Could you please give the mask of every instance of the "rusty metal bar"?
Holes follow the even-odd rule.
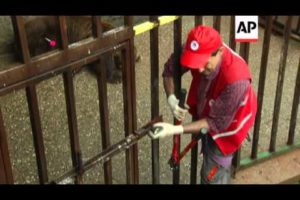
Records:
[[[213,25],[214,29],[216,29],[219,33],[221,30],[221,16],[213,16]]]
[[[36,158],[38,170],[39,180],[41,184],[47,183],[48,179],[47,168],[45,152],[41,123],[38,105],[38,101],[37,96],[36,89],[35,85],[31,84],[26,88],[26,94],[28,105],[29,111],[32,130],[34,143]]]
[[[22,58],[24,63],[29,63],[30,59],[30,55],[29,51],[27,38],[24,24],[24,20],[22,16],[12,16],[11,18],[13,25],[15,35],[16,33],[16,38],[17,46],[20,47],[21,53]]]
[[[100,37],[101,39],[103,31],[102,28],[101,21],[101,17],[99,16],[93,16],[93,29],[92,29],[94,37]]]
[[[132,102],[132,114],[133,120],[132,118],[133,125],[133,129],[136,130],[137,128],[137,121],[136,102],[136,86],[135,79],[136,81],[135,74],[135,54],[134,47],[135,49],[134,42],[134,33],[133,26],[131,26],[131,30],[132,30],[130,39],[129,40],[130,52],[131,60],[130,58],[131,82]],[[139,175],[138,152],[138,145],[137,143],[132,146],[133,156],[134,176],[134,183],[137,184],[139,183]]]
[[[108,103],[107,96],[107,92],[106,71],[106,66],[104,66],[103,58],[102,60],[101,58],[100,62],[95,63],[97,64],[96,68],[97,74],[98,94],[99,102],[100,120],[101,128],[102,151],[106,149],[111,146],[110,139],[109,118]],[[104,178],[105,184],[112,184],[112,165],[111,160],[106,161],[103,166],[104,172]]]
[[[241,150],[240,149],[236,151],[233,158],[232,163],[232,172],[231,170],[232,177],[235,177],[237,171],[240,167],[241,154]]]
[[[6,134],[3,119],[1,109],[0,110],[0,184],[13,184],[14,182],[13,177],[12,168],[10,160],[9,152],[8,147]]]
[[[63,73],[64,86],[65,90],[66,107],[67,109],[68,121],[69,133],[71,149],[72,164],[76,169],[77,176],[75,178],[75,184],[79,184],[83,182],[82,176],[83,172],[82,165],[82,155],[81,153],[79,139],[77,123],[76,112],[75,99],[72,72],[71,70],[67,70],[67,71]],[[68,39],[67,30],[66,17],[60,15],[59,20],[61,34],[62,46],[64,53],[68,48],[68,43],[69,43]]]
[[[190,179],[190,184],[196,184],[197,182],[197,169],[198,151],[198,145],[195,145],[191,150],[191,162]],[[195,16],[195,26],[202,25],[203,23],[203,16]],[[192,133],[191,140],[192,140],[197,136],[193,134]],[[192,121],[198,120],[193,118]]]
[[[129,87],[131,88],[131,101],[128,101],[130,102],[132,111],[131,110],[132,118],[132,128],[134,131],[137,127],[136,105],[136,96],[135,75],[135,65],[134,44],[134,33],[135,35],[133,28],[133,16],[126,16],[124,19],[124,23],[129,29],[130,30],[129,35],[129,59],[129,67],[128,65],[130,75],[130,79],[127,79],[131,82],[130,83]],[[134,184],[138,184],[139,180],[138,158],[138,148],[137,143],[130,148],[130,152],[129,157],[130,155],[130,161],[133,168],[132,171],[132,180]]]
[[[30,69],[27,65],[29,64],[23,64],[4,70],[0,72],[0,95],[5,94],[14,89],[26,86],[28,84],[28,80],[35,78],[35,77],[55,70],[60,67],[67,65],[72,62],[79,61],[77,60],[83,59],[103,51],[103,49],[106,49],[121,43],[129,39],[133,34],[133,30],[126,27],[122,27],[117,29],[106,35],[103,39],[101,38],[90,39],[82,41],[68,49],[68,54],[67,58],[64,51],[57,51],[35,57],[35,58],[30,64]]]
[[[239,169],[240,165],[241,152],[240,152],[241,150],[240,149],[236,151],[234,155],[233,162],[232,160],[233,170],[232,175],[235,176],[237,170]],[[240,56],[248,63],[249,54],[250,44],[248,43],[241,43],[240,46]]]
[[[77,123],[76,112],[75,98],[74,91],[73,79],[71,70],[67,70],[69,71],[63,73],[64,86],[65,90],[65,95],[67,112],[68,120],[69,133],[71,149],[72,164],[73,166],[76,170],[75,184],[79,184],[82,183],[82,178],[83,170],[81,153],[79,139]]]
[[[103,57],[97,64],[97,74],[98,94],[99,104],[100,118],[101,132],[102,150],[104,150],[110,146],[111,146],[110,139],[109,118],[108,104],[107,97],[107,93],[106,72],[105,67],[103,64]],[[93,16],[93,29],[92,29],[94,37],[96,37],[101,38],[103,35],[103,31],[101,21],[101,17],[99,16]],[[105,184],[112,184],[112,163],[110,159],[108,161],[103,164],[104,176],[104,180]]]
[[[266,25],[264,33],[264,38],[263,43],[260,69],[260,73],[258,87],[258,105],[255,124],[254,125],[253,140],[252,144],[251,157],[253,159],[257,158],[257,154],[259,137],[259,133],[261,121],[261,116],[263,101],[265,85],[266,74],[268,59],[270,43],[272,28],[273,21],[272,20],[273,16],[268,16],[266,20]]]
[[[124,19],[124,23],[125,25],[133,28],[133,16],[125,16]]]
[[[291,118],[289,128],[289,132],[287,144],[289,145],[293,145],[294,143],[295,131],[297,119],[297,115],[299,106],[300,96],[300,60],[299,58],[299,62],[297,75],[295,87],[294,91],[293,104],[291,114]],[[300,17],[299,18],[300,20]]]
[[[67,28],[66,17],[64,16],[59,16],[59,23],[60,29],[61,39],[62,49],[64,50],[68,49],[68,39]]]
[[[284,78],[286,63],[288,48],[289,41],[291,30],[292,20],[292,16],[288,16],[285,27],[284,32],[282,48],[280,56],[280,60],[279,67],[276,92],[274,107],[274,110],[273,115],[274,113],[273,119],[271,133],[271,137],[269,149],[270,153],[275,151],[276,142],[276,138],[278,126],[279,114],[280,110],[282,93],[283,87]]]
[[[174,73],[174,80],[175,94],[178,98],[180,94],[181,84],[181,73],[180,60],[180,56],[182,48],[181,46],[182,40],[182,19],[181,17],[174,21],[173,23],[174,29],[173,27],[174,43],[174,68],[175,66]],[[180,165],[173,170],[173,184],[179,184],[180,174]],[[178,152],[180,152],[180,135],[178,138]],[[175,141],[175,137],[173,137],[173,144]],[[175,124],[175,120],[174,118],[174,122]]]
[[[285,26],[284,23],[282,23],[280,19],[287,17],[285,16],[279,16],[279,20],[273,20],[273,27],[272,31],[277,34],[283,36],[284,34],[284,30]],[[297,26],[297,23],[296,26],[293,26],[293,22],[292,21],[290,37],[295,40],[299,42],[300,40],[300,30],[296,30]],[[260,25],[264,27],[265,27],[266,20],[265,17],[260,17],[259,24]],[[299,20],[298,23],[300,23]],[[276,18],[278,17],[277,15]],[[300,27],[300,24],[299,25]]]
[[[26,94],[29,111],[33,137],[35,151],[38,170],[38,174],[40,183],[43,184],[48,181],[47,167],[43,139],[41,124],[39,112],[37,96],[36,92],[36,88],[34,84],[29,84],[26,88]],[[30,71],[31,65],[31,61],[28,47],[28,43],[24,24],[24,20],[22,16],[16,16],[12,17],[13,23],[16,30],[15,30],[18,36],[17,40],[22,51],[22,60]]]
[[[241,43],[240,46],[240,54],[243,59],[248,63],[249,58],[249,54],[250,44],[249,42],[243,42],[245,43]]]
[[[151,119],[153,119],[159,115],[159,33],[158,26],[150,31],[150,55],[151,61],[150,59],[151,69]],[[157,139],[151,141],[151,146],[152,146],[151,150],[152,154],[152,183],[154,184],[158,184],[160,183],[159,174],[159,140]],[[150,16],[150,21],[156,23],[158,23],[158,16]]]
[[[300,33],[300,16],[298,16],[298,20],[296,28],[296,31],[299,35]]]
[[[125,138],[113,145],[109,147],[102,152],[93,157],[86,161],[83,165],[83,171],[85,172],[90,169],[97,164],[103,162],[101,163],[106,162],[112,158],[114,156],[125,150],[129,149],[132,145],[136,144],[139,140],[146,136],[152,128],[152,125],[158,122],[162,122],[162,116],[159,116],[154,119],[148,123]],[[73,168],[61,176],[52,181],[51,183],[59,183],[65,179],[72,177],[76,175],[76,170]]]
[[[235,51],[236,49],[235,33],[235,16],[231,16],[230,25],[230,30],[229,43],[229,47]]]
[[[195,26],[202,25],[203,23],[203,16],[195,16]]]
[[[124,110],[124,114],[125,136],[127,136],[131,133],[133,132],[133,124],[132,120],[133,120],[132,106],[131,101],[132,103],[131,79],[130,60],[129,45],[130,44],[127,44],[125,49],[122,49],[122,61],[123,65],[122,69],[123,85],[123,94]],[[134,182],[134,168],[132,148],[125,151],[126,159],[126,171],[127,183],[129,184],[133,184]]]
[[[231,16],[230,24],[230,28],[229,43],[229,47],[235,51],[236,49],[235,32],[235,16]],[[238,150],[235,154],[233,158],[232,165],[232,176],[235,177],[237,171],[240,165],[240,150]]]

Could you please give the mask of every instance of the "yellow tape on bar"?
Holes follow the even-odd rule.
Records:
[[[178,16],[163,16],[158,18],[159,23],[156,23],[148,21],[135,26],[133,28],[135,32],[135,35],[141,34],[141,33],[149,31],[154,28],[158,26],[160,26],[174,21],[180,17]]]

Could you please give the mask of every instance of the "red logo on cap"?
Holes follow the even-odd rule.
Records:
[[[197,51],[199,48],[199,43],[197,41],[193,40],[190,45],[190,47],[193,51]]]

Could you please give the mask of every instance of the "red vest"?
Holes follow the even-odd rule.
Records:
[[[231,154],[237,150],[240,146],[246,137],[248,132],[253,125],[255,120],[256,113],[257,107],[257,99],[254,91],[251,84],[247,91],[244,99],[241,103],[235,114],[234,118],[230,125],[223,132],[217,133],[210,131],[209,133],[212,137],[218,146],[221,152],[225,155]],[[210,102],[216,99],[227,85],[239,80],[244,80],[249,79],[251,82],[251,75],[247,64],[239,55],[234,52],[228,47],[224,46],[223,56],[221,64],[219,73],[216,77],[211,84],[210,88],[206,95],[207,102],[201,115],[203,117],[207,116],[210,110],[209,102]],[[191,70],[193,78],[189,92],[187,103],[190,107],[189,112],[194,116],[199,117],[197,113],[198,90],[201,77],[198,70]]]

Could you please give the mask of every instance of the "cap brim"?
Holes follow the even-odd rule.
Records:
[[[199,69],[204,67],[208,60],[210,56],[210,54],[197,54],[191,51],[187,50],[185,50],[182,54],[180,60],[180,62],[182,66],[194,69]]]

